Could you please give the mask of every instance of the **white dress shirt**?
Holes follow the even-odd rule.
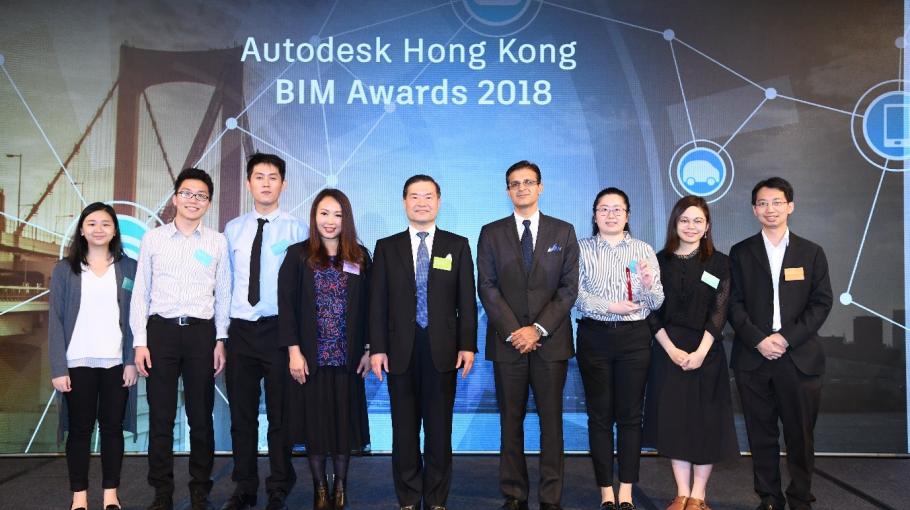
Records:
[[[776,332],[781,329],[780,299],[779,296],[779,281],[784,257],[789,241],[789,229],[787,229],[783,237],[777,246],[774,246],[762,229],[762,236],[770,265],[773,289],[773,314],[772,329]]]
[[[527,218],[520,216],[517,212],[513,212],[516,222],[518,237],[519,241],[523,234],[525,228],[523,224],[523,220],[530,220],[531,222],[529,228],[531,232],[532,242],[532,249],[536,247],[536,243],[538,235],[538,230],[540,219],[539,208],[533,215]]]
[[[264,216],[254,210],[238,217],[228,223],[225,228],[224,234],[228,241],[232,272],[232,291],[230,317],[250,321],[255,321],[263,317],[276,316],[278,312],[277,296],[278,274],[289,246],[307,238],[308,228],[300,219],[277,209]],[[250,262],[253,244],[258,228],[258,218],[264,218],[269,221],[264,225],[260,261],[260,300],[254,307],[248,302]]]
[[[416,234],[420,231],[409,225],[408,230],[411,243],[413,267],[415,271],[415,279],[416,281],[417,256],[420,243],[420,237]],[[432,248],[436,230],[435,223],[423,231],[428,232],[428,236],[425,238],[425,242],[428,252],[428,256],[432,262]]]
[[[184,316],[202,319],[214,319],[217,339],[226,339],[229,320],[231,285],[230,264],[227,241],[224,235],[201,224],[188,236],[179,231],[173,222],[147,232],[141,241],[140,252],[130,310],[130,324],[134,338],[133,347],[147,346],[146,328],[148,317],[155,314],[169,319]]]

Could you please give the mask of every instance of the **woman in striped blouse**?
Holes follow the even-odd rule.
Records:
[[[628,197],[622,190],[610,187],[601,191],[595,198],[592,219],[592,237],[579,241],[580,253],[579,291],[576,306],[583,316],[578,325],[577,355],[585,392],[590,446],[596,479],[601,491],[601,509],[633,510],[632,486],[639,478],[642,408],[650,358],[651,333],[646,319],[650,313],[660,307],[664,298],[659,272],[659,267],[653,248],[645,242],[631,237],[628,222],[631,210]],[[613,426],[615,422],[618,430],[618,476],[620,482],[617,507],[613,489]]]

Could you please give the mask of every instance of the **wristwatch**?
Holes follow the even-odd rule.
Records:
[[[535,323],[534,326],[540,337],[546,337],[544,329],[539,325]]]

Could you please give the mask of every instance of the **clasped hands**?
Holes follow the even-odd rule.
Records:
[[[539,341],[541,337],[540,333],[534,325],[530,325],[518,329],[511,333],[511,345],[522,354],[526,354],[539,348],[541,345]]]
[[[762,355],[769,360],[775,360],[780,358],[786,351],[789,346],[789,344],[785,338],[779,333],[772,333],[772,334],[763,339],[756,347]]]

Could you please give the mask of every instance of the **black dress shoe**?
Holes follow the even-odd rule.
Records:
[[[208,492],[203,490],[190,490],[191,510],[212,510],[213,508],[208,498]]]
[[[617,508],[617,510],[637,510],[637,508],[633,503],[629,502],[621,502]]]
[[[283,490],[277,489],[269,492],[268,504],[265,506],[266,510],[287,510],[286,498],[286,494]]]
[[[432,505],[428,507],[427,506],[427,510],[447,510],[447,508],[445,506],[441,505]]]
[[[400,510],[416,510],[416,506],[414,505],[403,505],[405,506],[400,506]]]
[[[541,503],[540,506],[540,510],[562,510],[562,507],[558,504],[545,503]]]
[[[171,494],[161,494],[156,494],[155,498],[147,510],[173,510],[173,502]]]
[[[601,503],[600,510],[616,510],[616,507],[614,502],[610,501],[606,501]]]
[[[513,497],[507,497],[504,502],[500,509],[501,510],[528,510],[528,505],[527,501],[520,501]]]
[[[224,504],[221,508],[221,510],[245,510],[256,506],[257,499],[256,494],[247,494],[240,492],[235,492]]]
[[[120,505],[116,504],[109,504],[104,507],[104,510],[122,510]]]

